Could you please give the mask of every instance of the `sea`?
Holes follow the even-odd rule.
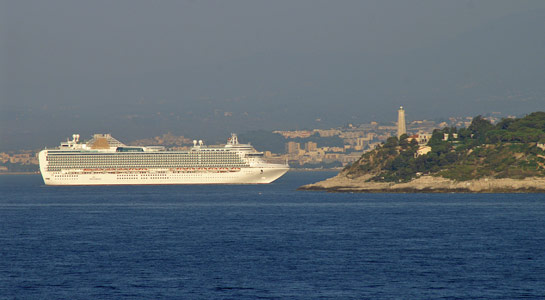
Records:
[[[296,191],[297,187],[333,176],[332,172],[291,172],[269,185],[90,186],[64,187],[45,186],[39,175],[0,175],[0,299],[524,299],[545,299],[545,194],[369,194]]]

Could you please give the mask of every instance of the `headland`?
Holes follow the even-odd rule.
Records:
[[[416,137],[410,137],[404,134],[399,137],[391,137],[384,143],[373,150],[363,154],[359,160],[343,169],[337,176],[317,183],[301,186],[299,190],[317,190],[333,192],[404,193],[448,193],[452,192],[467,193],[545,193],[545,112],[535,112],[523,118],[513,118],[505,119],[494,125],[480,116],[475,117],[468,128],[450,128],[436,129],[427,143],[420,143]]]

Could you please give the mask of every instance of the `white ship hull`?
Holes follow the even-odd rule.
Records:
[[[237,136],[233,134],[228,144],[223,147],[206,147],[200,142],[198,147],[194,141],[194,147],[186,151],[167,151],[153,147],[134,147],[126,146],[108,135],[96,134],[92,141],[85,144],[78,143],[79,135],[74,135],[74,140],[62,143],[59,148],[41,151],[38,155],[42,177],[46,185],[156,185],[179,184],[267,184],[277,179],[286,173],[290,167],[286,164],[268,163],[262,159],[263,153],[255,151],[250,145],[238,144]]]
[[[208,171],[206,170],[191,172],[148,171],[144,172],[93,172],[89,174],[70,172],[64,173],[42,172],[45,185],[153,185],[184,184],[265,184],[270,183],[282,176],[288,171],[288,168],[242,168],[238,171]]]

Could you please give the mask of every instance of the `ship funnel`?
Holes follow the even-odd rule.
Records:
[[[197,145],[197,140],[193,140],[193,146],[196,147]]]
[[[201,140],[199,140],[199,146],[203,146],[203,141]]]

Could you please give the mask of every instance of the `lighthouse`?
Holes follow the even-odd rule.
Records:
[[[406,133],[405,112],[402,105],[399,109],[398,112],[397,131],[397,135],[398,139],[402,136],[400,135],[406,134]]]

